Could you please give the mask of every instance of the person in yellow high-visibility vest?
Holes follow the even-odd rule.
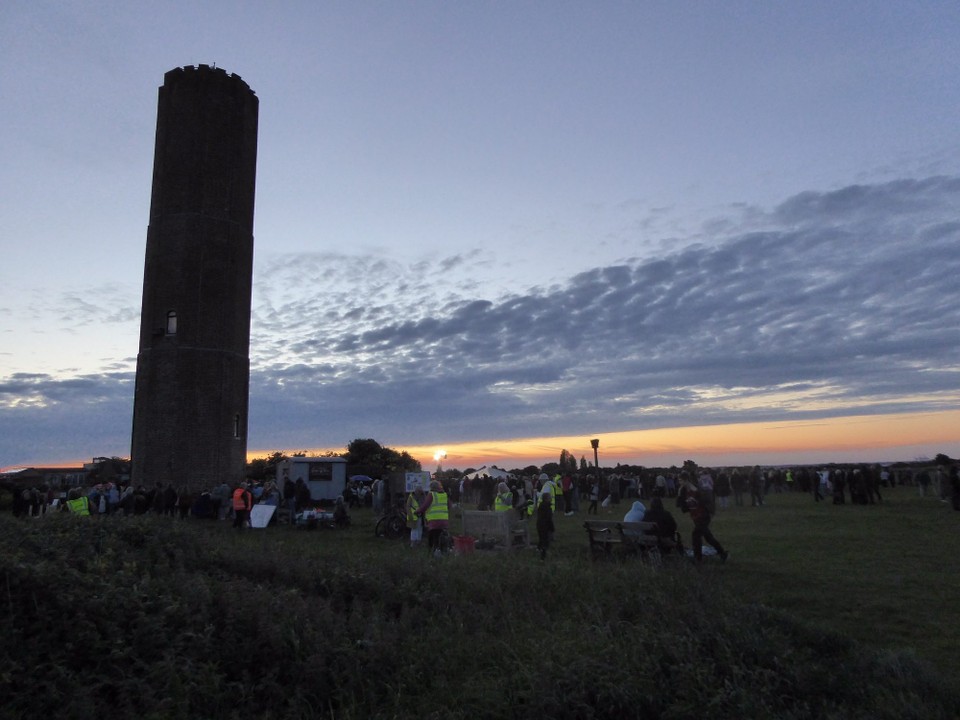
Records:
[[[77,515],[88,516],[90,515],[89,500],[87,496],[83,495],[81,496],[67,501],[67,508],[73,513]]]
[[[430,492],[426,495],[423,503],[420,507],[419,513],[425,520],[428,533],[428,549],[438,556],[444,550],[441,546],[441,539],[443,532],[448,526],[449,517],[448,498],[439,481],[433,480],[430,484]]]
[[[540,495],[545,498],[549,495],[549,499],[551,506],[551,511],[556,512],[556,503],[559,492],[558,484],[553,480],[546,480],[541,488]]]
[[[541,474],[540,479],[540,486],[534,495],[534,501],[528,507],[528,515],[532,516],[541,502],[541,498],[546,499],[548,496],[551,506],[551,511],[554,511],[556,506],[556,489],[554,483],[545,474]]]
[[[494,511],[501,512],[509,511],[512,507],[512,494],[508,486],[505,482],[500,482],[498,486],[494,504]]]
[[[418,484],[408,496],[406,506],[406,524],[410,531],[410,539],[411,547],[418,546],[422,538],[422,519],[419,514],[419,509],[424,499],[424,493],[422,487]]]

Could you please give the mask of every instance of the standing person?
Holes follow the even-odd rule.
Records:
[[[574,496],[575,490],[573,480],[569,473],[565,473],[561,481],[561,486],[563,494],[565,514],[569,516],[574,514]]]
[[[655,479],[654,492],[654,496],[662,498],[667,496],[667,482],[666,478],[662,473],[658,473]]]
[[[755,466],[751,472],[749,481],[751,497],[751,505],[755,507],[763,506],[763,476],[759,466]]]
[[[423,488],[418,484],[408,496],[406,504],[406,524],[410,531],[410,546],[413,548],[418,547],[422,538],[422,520],[418,512],[424,498]]]
[[[234,492],[232,498],[232,504],[234,512],[234,518],[233,527],[241,529],[246,526],[250,510],[253,504],[253,498],[248,488],[250,483],[245,482],[240,484]]]
[[[721,470],[718,475],[715,481],[715,496],[720,507],[725,509],[729,507],[729,497],[731,493],[731,485],[727,473]]]
[[[152,496],[151,505],[154,512],[160,515],[165,514],[165,496],[162,482],[157,482]]]
[[[502,481],[498,484],[496,494],[494,500],[494,511],[499,512],[503,512],[511,510],[513,505],[513,496],[507,483]]]
[[[132,515],[134,511],[134,489],[132,485],[126,485],[126,487],[121,494],[120,507],[123,511],[124,515]]]
[[[536,512],[536,526],[538,534],[538,549],[540,553],[541,560],[545,560],[548,549],[555,529],[553,519],[553,512],[551,498],[549,491],[543,491],[540,496]]]
[[[744,502],[743,495],[744,497],[745,480],[738,467],[732,471],[731,480],[730,481],[734,496],[734,502],[735,506],[743,506]]]
[[[960,475],[957,464],[953,464],[950,468],[949,473],[949,481],[951,493],[952,508],[956,511],[960,511]]]
[[[532,515],[536,513],[536,509],[539,504],[546,502],[551,505],[551,513],[556,510],[556,498],[559,493],[556,483],[550,479],[545,473],[542,473],[539,478],[541,484],[540,489],[536,492],[534,504],[529,507],[529,514]]]
[[[615,474],[610,476],[609,480],[608,489],[609,492],[608,497],[610,505],[619,505],[621,495],[620,494],[620,477]]]
[[[283,484],[283,502],[288,516],[288,520],[291,525],[295,522],[296,510],[296,498],[297,490],[296,486],[287,473],[285,474]]]
[[[421,505],[418,512],[424,518],[428,534],[428,549],[436,556],[440,556],[443,550],[441,540],[443,532],[448,528],[449,511],[447,494],[443,490],[439,481],[433,479],[430,483],[430,492],[425,495],[424,501]]]
[[[223,520],[227,519],[232,510],[231,498],[233,494],[228,482],[224,481],[215,489],[214,493],[218,499],[218,512],[217,516],[219,520]]]
[[[300,478],[298,478],[295,484],[296,492],[296,510],[301,511],[309,509],[313,504],[313,500],[311,495],[309,486]]]
[[[120,492],[116,483],[111,483],[108,485],[107,496],[107,513],[112,514],[118,510],[120,501]]]
[[[178,502],[178,493],[172,484],[168,484],[164,492],[164,514],[172,517],[176,515],[176,513]]]
[[[682,512],[689,514],[694,524],[692,535],[692,543],[695,561],[699,563],[702,559],[702,545],[704,540],[716,550],[721,560],[725,562],[730,555],[713,535],[709,527],[711,517],[707,507],[702,498],[700,490],[684,470],[681,474],[681,490],[677,500]]]
[[[702,502],[706,505],[708,511],[711,516],[715,514],[716,510],[714,488],[714,480],[709,468],[705,468],[701,473],[699,477],[699,487]]]
[[[535,494],[535,498],[537,503],[541,502],[544,494],[545,493],[550,496],[551,509],[555,511],[556,509],[556,497],[550,493],[552,493],[553,485],[546,473],[541,473],[538,478],[538,486]]]
[[[590,483],[590,494],[589,496],[590,502],[587,513],[590,514],[598,514],[598,506],[600,491],[599,481],[591,476],[587,476]]]
[[[844,489],[846,484],[846,472],[841,469],[837,469],[829,472],[828,480],[832,483],[832,488],[833,504],[837,505],[841,505],[845,504],[845,493]]]
[[[383,506],[383,497],[382,493],[383,487],[383,482],[379,477],[373,481],[371,488],[373,511],[375,515],[379,515],[381,513]]]

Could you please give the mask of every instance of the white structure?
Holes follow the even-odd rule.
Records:
[[[276,467],[276,480],[281,491],[288,476],[293,483],[300,479],[307,484],[312,499],[318,501],[332,502],[344,492],[346,484],[346,459],[338,457],[292,457],[279,462]]]
[[[496,480],[505,480],[514,477],[502,469],[493,466],[483,466],[474,472],[464,476],[466,478],[471,480],[487,476]]]

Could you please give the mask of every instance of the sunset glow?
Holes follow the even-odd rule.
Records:
[[[495,464],[506,469],[557,461],[563,448],[592,464],[591,437],[600,438],[599,456],[601,467],[612,467],[619,463],[652,466],[680,465],[686,458],[708,465],[794,464],[830,462],[869,462],[908,461],[942,452],[952,456],[960,455],[960,410],[936,413],[851,416],[819,420],[699,426],[571,436],[482,441],[466,443],[445,443],[445,463],[451,468],[463,469]],[[435,445],[393,447],[408,452],[425,466],[438,459]],[[268,454],[251,452],[251,458]],[[386,439],[382,443],[392,447]]]

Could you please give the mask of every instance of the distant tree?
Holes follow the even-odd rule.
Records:
[[[561,466],[557,463],[548,463],[541,467],[541,472],[547,474],[551,478],[558,474],[561,474]]]
[[[397,472],[420,472],[422,469],[421,463],[415,459],[406,451],[399,452],[389,448],[384,448],[384,452],[387,456],[386,461],[386,465],[388,472],[392,473]]]
[[[382,476],[399,472],[418,472],[422,470],[421,463],[415,459],[406,451],[398,451],[383,446],[375,440],[358,438],[348,444],[345,456],[349,465],[355,468],[362,469],[365,473]]]
[[[575,456],[565,449],[563,449],[560,456],[559,467],[560,465],[560,472],[564,474],[569,473],[575,473],[577,469],[577,462]]]
[[[539,475],[540,471],[539,467],[534,465],[528,465],[523,469],[521,474],[532,477]]]
[[[936,465],[948,465],[953,462],[949,456],[943,453],[938,453],[935,457],[934,461]]]
[[[267,474],[267,462],[265,458],[258,458],[247,463],[245,467],[245,476],[257,480],[263,480]]]
[[[380,466],[383,462],[383,447],[375,439],[363,439],[359,438],[350,442],[347,446],[346,458],[348,463],[359,466]]]
[[[451,468],[452,469],[439,470],[436,474],[441,480],[448,481],[454,481],[459,480],[462,474],[459,470]],[[416,472],[412,470],[409,472]]]
[[[246,464],[246,476],[257,480],[263,480],[276,477],[276,466],[287,457],[281,451],[276,451],[263,458],[257,458]]]
[[[580,462],[580,472],[588,472],[589,466],[585,457],[585,456],[581,455]]]

